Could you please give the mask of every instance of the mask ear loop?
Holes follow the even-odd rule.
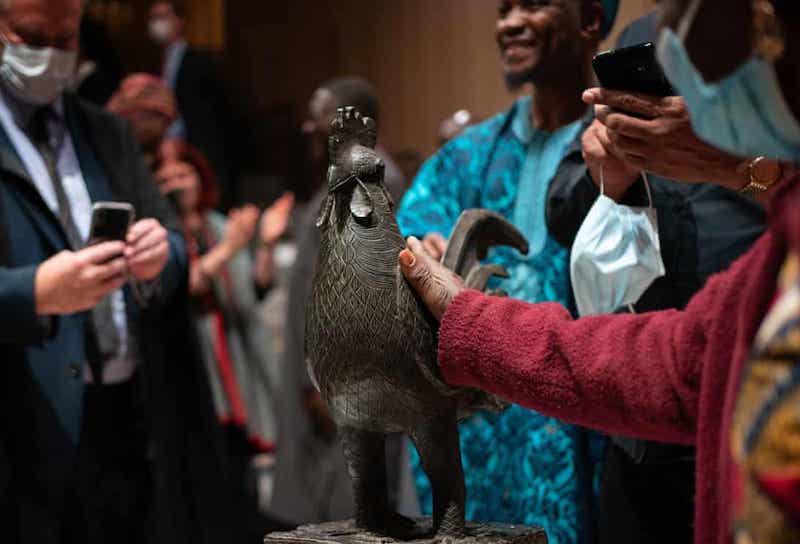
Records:
[[[648,207],[651,211],[654,209],[653,204],[652,192],[651,191],[648,174],[644,171],[641,172],[646,192],[648,199]],[[633,303],[627,305],[628,310],[632,315],[637,313]]]
[[[648,199],[648,208],[653,211],[653,199],[648,176],[646,172],[642,171],[641,173],[643,180]],[[604,166],[601,166],[600,175],[600,194],[604,196]],[[627,309],[632,315],[637,313],[633,304],[633,303],[627,305]]]
[[[680,22],[677,29],[677,35],[681,42],[684,44],[693,24],[702,2],[701,0],[692,0],[686,12]]]
[[[653,204],[653,200],[648,176],[646,172],[642,170],[641,174],[643,179],[646,192],[648,199],[648,207],[651,211],[654,209]],[[604,196],[604,166],[601,166],[600,175],[600,194]]]
[[[646,172],[642,171],[641,173],[643,180],[646,192],[648,199],[648,206],[650,210],[653,210],[653,200],[648,176]]]
[[[604,165],[601,165],[600,176],[600,194],[602,195],[606,194],[604,192]]]

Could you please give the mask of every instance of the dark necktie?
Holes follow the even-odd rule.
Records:
[[[56,197],[58,208],[58,218],[72,250],[80,250],[84,245],[84,240],[80,234],[72,216],[70,204],[57,165],[58,153],[63,142],[63,132],[51,131],[50,124],[58,121],[57,114],[49,107],[44,107],[37,110],[29,123],[28,132],[32,142],[40,153],[47,169]],[[92,329],[89,333],[88,357],[95,383],[102,384],[102,366],[105,361],[117,354],[120,342],[118,332],[114,323],[110,294],[104,298],[92,311]]]

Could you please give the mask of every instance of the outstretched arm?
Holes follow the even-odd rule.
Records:
[[[408,249],[400,255],[401,269],[436,317],[441,319],[439,342],[439,364],[443,376],[450,385],[480,388],[519,404],[563,420],[615,434],[688,444],[694,442],[703,354],[706,345],[707,311],[671,311],[638,315],[614,315],[573,320],[562,306],[550,303],[533,305],[510,299],[491,297],[464,288],[454,275],[429,257],[416,239],[409,239]],[[707,300],[694,300],[696,309],[708,308],[718,289],[713,283],[702,294]]]
[[[552,303],[533,305],[510,299],[488,297],[472,290],[457,296],[444,315],[440,332],[439,364],[446,381],[452,385],[475,387],[492,392],[509,400],[563,420],[611,433],[668,442],[693,443],[699,393],[697,386],[699,380],[703,325],[684,312],[670,311],[650,314],[605,316],[574,320],[561,305]]]

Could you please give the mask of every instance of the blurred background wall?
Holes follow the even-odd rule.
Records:
[[[322,79],[344,73],[362,74],[375,85],[383,105],[382,139],[385,145],[393,150],[416,147],[427,153],[434,151],[436,130],[442,118],[459,108],[465,108],[484,116],[500,110],[510,102],[502,80],[494,38],[497,3],[493,0],[295,0],[289,2],[254,2],[233,0],[228,5],[228,53],[241,61],[236,68],[240,76],[246,75],[249,87],[243,90],[259,96],[260,107],[278,103],[296,103],[302,109],[308,96]],[[617,30],[652,7],[652,0],[623,0]]]
[[[187,0],[190,43],[217,53],[236,108],[231,112],[241,129],[240,142],[246,170],[258,175],[269,174],[282,181],[291,178],[294,162],[302,159],[302,139],[299,133],[309,96],[321,81],[341,74],[361,74],[375,85],[382,102],[381,140],[390,151],[417,150],[423,157],[435,151],[439,122],[462,107],[483,118],[507,107],[511,99],[502,82],[494,36],[497,5],[496,0]],[[149,0],[93,0],[90,13],[105,23],[125,62],[124,71],[159,71],[160,60],[147,40],[145,26]],[[622,27],[654,7],[653,0],[621,0],[620,14],[613,33],[603,46],[609,45]]]

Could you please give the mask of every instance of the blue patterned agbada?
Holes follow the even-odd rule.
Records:
[[[471,208],[489,208],[510,219],[528,238],[531,248],[528,257],[506,247],[494,250],[488,260],[506,266],[512,278],[498,283],[510,296],[530,302],[555,301],[569,306],[568,253],[547,232],[545,213],[547,189],[568,146],[579,136],[580,121],[551,132],[535,130],[530,121],[531,98],[517,100],[510,110],[468,130],[445,146],[424,164],[398,210],[398,222],[404,235],[421,237],[435,231],[447,237],[462,211]],[[589,521],[595,464],[589,459],[599,457],[599,444],[589,440],[586,431],[514,405],[502,414],[478,414],[460,425],[461,447],[467,487],[467,516],[470,520],[528,524],[545,527],[550,544],[573,544],[590,539]],[[431,490],[414,451],[412,459],[424,512],[432,512]]]

